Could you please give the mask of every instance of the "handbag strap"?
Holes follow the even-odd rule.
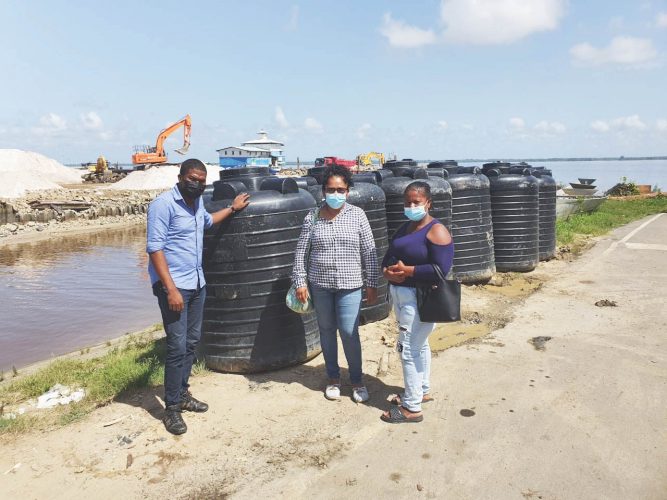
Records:
[[[439,265],[435,264],[431,264],[436,274],[441,281],[446,281],[445,275],[443,274],[442,270]]]

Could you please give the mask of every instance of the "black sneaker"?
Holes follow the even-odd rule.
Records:
[[[179,405],[172,405],[166,407],[165,414],[163,418],[163,422],[167,431],[175,435],[179,435],[183,434],[187,431],[187,427],[181,415],[182,410]]]
[[[186,392],[181,396],[181,400],[180,407],[181,411],[188,411],[202,413],[207,411],[209,407],[206,403],[199,401],[192,396],[190,392]]]

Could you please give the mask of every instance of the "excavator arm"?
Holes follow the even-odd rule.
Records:
[[[181,126],[184,126],[184,145],[179,149],[174,150],[180,154],[184,154],[188,151],[190,143],[191,123],[190,115],[186,115],[184,118],[164,129],[158,135],[156,143],[156,153],[160,156],[166,156],[164,149],[164,143],[169,136]]]
[[[188,113],[185,117],[162,130],[158,135],[155,147],[140,146],[135,148],[135,153],[132,157],[133,164],[144,164],[165,163],[167,160],[167,156],[164,150],[164,143],[168,137],[182,126],[184,129],[184,141],[183,146],[175,151],[180,154],[185,154],[188,150],[190,145],[191,123],[190,115]]]

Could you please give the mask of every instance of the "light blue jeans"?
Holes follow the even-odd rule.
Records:
[[[417,306],[416,289],[412,287],[406,287],[390,285],[390,290],[395,314],[399,327],[399,337],[397,348],[401,357],[403,369],[405,391],[401,396],[402,406],[413,412],[420,412],[424,394],[428,394],[430,390],[430,376],[431,354],[428,338],[434,328],[435,323],[425,323],[420,321]]]
[[[339,331],[345,355],[349,368],[350,380],[353,385],[362,384],[362,362],[361,345],[358,330],[360,308],[362,299],[361,288],[349,290],[342,290],[321,288],[311,284],[310,289],[319,327],[321,345],[328,379],[340,379],[340,368],[338,364],[338,357],[337,330]]]

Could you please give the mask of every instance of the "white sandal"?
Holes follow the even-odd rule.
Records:
[[[340,390],[341,385],[339,384],[331,384],[326,386],[325,391],[325,398],[329,400],[339,400],[341,395]]]

